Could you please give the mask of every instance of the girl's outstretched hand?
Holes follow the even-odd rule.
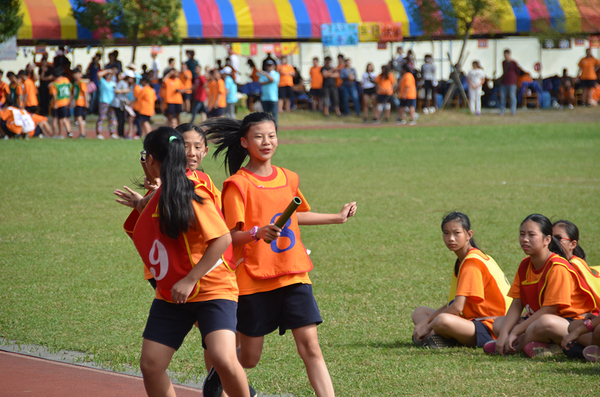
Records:
[[[113,193],[120,198],[115,200],[116,202],[126,206],[134,209],[138,209],[139,211],[143,210],[143,206],[140,210],[140,204],[143,198],[143,196],[127,187],[128,186],[124,186],[124,188],[127,192],[117,189]]]
[[[352,202],[344,205],[342,209],[339,214],[342,220],[341,223],[345,223],[349,217],[351,217],[355,215],[357,208],[356,202]]]

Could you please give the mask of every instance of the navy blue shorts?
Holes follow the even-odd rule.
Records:
[[[295,96],[293,90],[294,89],[290,86],[282,86],[284,87],[279,87],[278,91],[279,95],[279,99],[294,98]]]
[[[76,118],[80,116],[84,118],[84,120],[87,113],[87,108],[79,106],[76,106],[74,109],[74,117]]]
[[[476,320],[472,320],[475,326],[477,343],[477,347],[482,347],[488,342],[494,340],[490,331],[487,326],[484,325],[484,323]]]
[[[319,324],[323,322],[310,284],[294,284],[271,291],[239,296],[238,313],[238,331],[250,337],[258,337],[266,335],[279,328],[279,334],[284,335],[286,330],[298,328],[312,324]]]
[[[167,106],[166,115],[170,115],[177,116],[182,112],[182,104],[174,104],[168,103]]]
[[[220,299],[201,302],[192,302],[179,305],[155,298],[152,304],[143,337],[147,339],[170,347],[178,350],[186,336],[197,321],[202,337],[202,346],[206,349],[205,338],[211,332],[219,330],[230,330],[236,333],[236,319],[237,303],[233,301]]]
[[[151,116],[143,115],[136,112],[137,114],[137,116],[136,116],[140,121],[142,123],[146,122],[150,122],[150,120]]]
[[[415,99],[401,99],[400,102],[400,106],[403,107],[416,107],[416,104],[417,100]]]
[[[596,80],[586,80],[580,79],[580,86],[583,88],[594,88],[596,85]]]
[[[321,97],[322,95],[322,89],[311,88],[309,92],[309,96],[310,95],[314,97]]]
[[[35,114],[37,112],[38,106],[31,106],[29,107],[25,107],[25,110],[31,114]]]
[[[380,104],[387,103],[385,104],[390,103],[391,105],[391,100],[392,96],[391,95],[387,95],[377,94],[377,102]]]
[[[192,94],[190,93],[183,93],[182,96],[184,101],[187,100],[191,100]]]
[[[68,106],[65,106],[58,108],[54,111],[56,111],[56,117],[59,119],[66,118],[70,117],[70,110]]]
[[[216,107],[211,110],[208,115],[209,118],[221,117],[222,116],[225,114],[226,108]]]

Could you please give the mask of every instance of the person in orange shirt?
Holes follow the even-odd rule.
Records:
[[[78,126],[78,134],[73,134],[73,138],[86,137],[85,127],[86,128],[85,118],[89,107],[89,96],[86,83],[82,79],[83,74],[81,70],[76,68],[73,72],[73,100],[75,105],[73,114],[76,121],[76,125]]]
[[[248,67],[252,70],[251,74],[249,76],[252,82],[258,82],[259,80],[259,71],[254,62],[252,59],[248,59],[247,63]]]
[[[56,115],[55,118],[58,119],[58,136],[62,139],[66,138],[71,133],[70,114],[70,105],[72,98],[71,93],[72,89],[72,85],[67,76],[68,72],[61,68],[55,70],[55,75],[59,77],[50,84],[49,89],[50,95],[52,96],[53,106]]]
[[[338,76],[336,79],[336,87],[340,88],[341,84],[342,86],[343,80],[341,77],[341,72],[345,67],[345,57],[343,54],[339,53],[337,56],[338,65],[336,67],[337,73],[338,71]]]
[[[0,106],[5,103],[6,99],[10,90],[7,84],[3,81],[2,80],[4,75],[4,71],[0,69]]]
[[[208,85],[208,89],[209,95],[207,108],[208,112],[208,117],[211,118],[222,117],[225,113],[227,104],[226,101],[226,92],[225,83],[221,76],[221,74],[217,68],[210,71],[211,79]]]
[[[405,107],[409,107],[409,112],[410,118],[409,125],[416,125],[415,111],[417,98],[416,84],[414,76],[410,71],[410,68],[408,64],[404,64],[402,67],[403,74],[399,86],[398,96],[400,100],[400,105],[398,110],[399,116],[398,124],[406,124],[405,115]]]
[[[38,100],[38,91],[35,82],[36,77],[33,70],[26,74],[24,82],[24,94],[25,110],[32,114],[36,113],[39,105]]]
[[[7,74],[7,78],[9,79],[9,83],[5,89],[5,96],[6,98],[10,97],[12,101],[17,107],[21,104],[24,90],[22,83],[21,85],[17,76],[14,72],[10,71]]]
[[[291,112],[291,101],[294,97],[293,86],[293,78],[295,74],[294,67],[287,62],[287,57],[282,55],[281,60],[281,64],[277,66],[277,71],[280,75],[279,88],[278,93],[279,91],[279,107],[278,112],[280,113],[284,111]]]
[[[316,56],[313,59],[313,66],[310,70],[311,82],[311,87],[309,93],[312,99],[312,110],[316,111],[317,109],[322,110],[323,106],[322,98],[323,78],[321,71],[322,66],[319,64],[319,60]]]
[[[391,102],[394,91],[394,87],[396,80],[387,65],[383,65],[381,74],[374,80],[377,87],[377,106],[373,118],[373,123],[380,123],[383,113],[385,107],[385,120],[389,120],[391,109]]]
[[[506,315],[510,301],[506,296],[510,286],[503,273],[493,259],[482,252],[475,243],[468,216],[459,212],[452,212],[443,219],[441,227],[445,244],[458,258],[454,266],[450,293],[448,299],[448,303],[437,310],[426,307],[419,307],[411,314],[415,327],[413,333],[413,342],[418,345],[433,348],[454,346],[458,343],[465,346],[482,347],[488,342],[497,338],[492,329],[495,318]]]
[[[22,110],[16,107],[14,102],[13,102],[12,98],[8,97],[0,109],[0,134],[4,139],[13,138],[22,134],[22,125],[18,125],[15,121],[15,112],[21,112]]]
[[[183,99],[182,93],[184,93],[185,89],[183,83],[178,77],[178,73],[175,69],[171,69],[163,79],[164,93],[164,101],[166,104],[166,116],[173,128],[174,128],[180,123],[179,118],[182,111]]]
[[[594,297],[584,279],[567,260],[559,240],[553,236],[552,223],[544,215],[532,214],[525,218],[521,224],[519,241],[522,249],[528,256],[520,263],[508,296],[514,298],[505,317],[496,319],[493,329],[495,334],[499,335],[497,341],[488,343],[483,347],[486,353],[508,354],[523,351],[528,357],[545,356],[561,353],[560,343],[567,334],[570,323],[578,319],[583,319],[586,313],[597,311]]]
[[[223,210],[227,226],[230,230],[238,266],[235,270],[240,291],[237,329],[240,346],[239,358],[244,368],[253,368],[259,363],[265,336],[278,329],[282,336],[286,330],[291,329],[300,355],[305,364],[310,382],[317,396],[333,396],[335,391],[318,343],[317,327],[322,321],[312,290],[311,281],[307,273],[314,267],[302,243],[298,225],[311,225],[344,223],[356,213],[356,202],[345,204],[338,214],[321,214],[312,212],[299,189],[298,175],[288,170],[271,165],[271,161],[278,145],[276,122],[272,115],[262,112],[248,114],[242,121],[225,118],[209,120],[202,125],[210,142],[216,142],[215,158],[225,152],[225,165],[231,175],[225,182],[223,190]],[[273,223],[294,197],[302,198],[302,203],[281,229]],[[248,163],[242,167],[248,157]]]
[[[189,113],[191,110],[192,86],[193,82],[193,78],[192,71],[189,70],[186,63],[182,63],[181,70],[179,77],[181,79],[184,89],[182,94],[183,100],[183,108],[184,112]]]
[[[592,89],[597,85],[598,73],[600,70],[600,61],[592,56],[590,47],[586,51],[586,56],[579,61],[578,65],[579,69],[578,74],[579,81],[583,91],[582,96],[583,106],[592,105],[593,97]]]
[[[175,395],[167,370],[172,358],[195,323],[199,326],[203,344],[212,360],[212,364],[221,377],[224,391],[232,397],[249,397],[249,390],[246,375],[238,360],[236,350],[236,318],[238,289],[235,282],[234,264],[231,249],[231,237],[222,217],[212,202],[211,194],[200,184],[191,184],[186,174],[186,154],[184,139],[180,133],[170,127],[161,127],[149,134],[144,141],[145,163],[149,174],[155,178],[163,177],[161,188],[157,190],[145,208],[139,214],[133,229],[128,231],[145,265],[156,277],[156,297],[153,302],[143,335],[143,341],[140,365],[148,395]],[[135,216],[138,210],[134,210],[130,217]]]
[[[151,118],[155,113],[155,105],[157,98],[154,90],[150,85],[149,78],[145,77],[140,80],[141,86],[135,86],[134,93],[135,101],[132,108],[136,111],[136,116],[140,119],[142,127],[142,138],[146,136],[151,130]]]

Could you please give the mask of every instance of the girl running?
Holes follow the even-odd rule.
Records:
[[[510,286],[504,274],[493,259],[479,250],[474,240],[468,216],[459,212],[452,212],[443,219],[441,227],[445,244],[457,257],[452,276],[451,286],[447,304],[437,310],[426,307],[419,307],[413,313],[412,318],[414,323],[413,342],[418,345],[424,345],[434,348],[453,346],[459,343],[463,345],[480,347],[496,338],[492,328],[495,319],[506,314],[511,300],[505,296]]]
[[[300,355],[304,362],[311,385],[319,397],[334,395],[333,385],[318,342],[317,327],[322,321],[312,290],[311,281],[308,275],[313,265],[301,240],[298,225],[313,225],[343,223],[356,212],[356,202],[345,204],[338,214],[321,214],[312,212],[298,187],[300,182],[296,173],[270,164],[278,145],[277,128],[274,118],[266,113],[252,113],[242,120],[220,119],[209,120],[203,125],[210,140],[218,143],[214,158],[223,152],[228,170],[232,176],[225,181],[223,191],[223,205],[226,222],[231,231],[237,263],[236,275],[240,289],[240,304],[238,312],[238,336],[241,348],[238,356],[243,367],[252,368],[258,364],[263,348],[264,336],[278,329],[281,335],[291,328]],[[282,229],[273,224],[295,196],[303,199],[301,204]],[[248,163],[242,167],[248,157]]]
[[[234,274],[230,269],[234,264],[229,255],[231,238],[220,214],[213,203],[214,198],[204,186],[190,182],[186,174],[186,154],[183,136],[170,127],[162,127],[148,134],[144,142],[145,166],[152,177],[160,179],[162,183],[139,216],[131,236],[144,262],[156,280],[156,298],[152,305],[145,330],[140,364],[148,396],[176,396],[173,387],[166,371],[173,355],[197,321],[202,335],[202,342],[212,359],[212,363],[221,376],[224,389],[231,396],[250,396],[244,370],[237,360],[235,330],[238,292]]]
[[[586,282],[565,258],[565,254],[557,238],[553,237],[552,223],[545,216],[538,214],[531,214],[521,223],[519,242],[527,257],[521,262],[508,295],[514,299],[505,318],[496,319],[493,332],[499,335],[497,342],[490,342],[483,347],[486,353],[508,354],[518,352],[523,352],[530,357],[545,356],[563,352],[559,345],[568,331],[569,324],[576,319],[582,319],[586,313],[593,311],[596,305],[592,294]]]

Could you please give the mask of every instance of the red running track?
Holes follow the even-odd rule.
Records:
[[[142,378],[84,366],[59,362],[11,352],[0,351],[0,395],[4,397],[40,396],[47,397],[129,397],[146,396]],[[201,390],[183,386],[174,385],[175,390],[178,397],[202,397]]]

